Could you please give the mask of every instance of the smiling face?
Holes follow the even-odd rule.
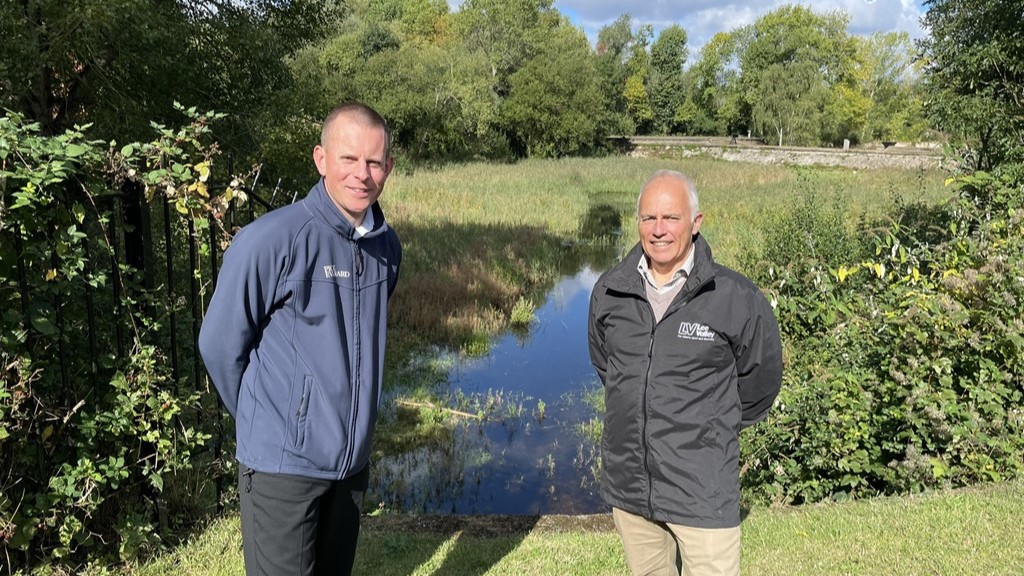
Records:
[[[645,187],[640,197],[638,208],[638,225],[640,240],[651,270],[657,279],[667,279],[680,268],[693,246],[693,236],[699,232],[703,216],[700,212],[693,215],[689,192],[683,180],[669,176],[661,176],[650,181]]]
[[[383,127],[374,125],[355,113],[346,113],[333,118],[325,130],[322,143],[314,148],[313,157],[319,172],[323,178],[329,196],[345,217],[356,226],[360,225],[366,212],[381,195],[387,178],[393,166],[393,160],[388,153],[386,132]]]

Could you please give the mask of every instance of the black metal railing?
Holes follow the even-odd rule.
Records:
[[[11,243],[17,256],[9,274],[17,279],[6,288],[20,293],[9,300],[17,308],[8,312],[20,316],[24,336],[20,352],[32,357],[35,368],[46,372],[57,397],[49,399],[67,414],[73,414],[81,404],[86,410],[100,396],[115,367],[131,358],[133,342],[155,345],[169,361],[171,378],[177,391],[203,391],[209,388],[196,344],[204,312],[216,282],[224,234],[218,226],[208,226],[209,237],[200,242],[201,230],[191,216],[172,210],[168,202],[147,204],[141,184],[128,182],[117,192],[96,200],[97,211],[87,214],[78,226],[88,234],[82,243],[84,268],[78,278],[103,280],[68,282],[60,286],[32,280],[45,276],[47,268],[58,272],[63,264],[57,237],[62,227],[54,221],[23,238],[24,230],[0,226],[0,240]],[[294,198],[279,194],[279,184],[265,199],[258,190],[259,171],[249,187],[242,187],[249,201],[243,206],[233,205],[223,217],[229,233]],[[215,436],[207,448],[214,462],[222,461],[226,427],[218,399],[204,402],[211,409],[198,415],[203,428]],[[69,214],[76,200],[69,194],[57,214]],[[219,510],[222,502],[223,475],[218,473],[216,502]],[[208,244],[208,267],[200,268],[204,254],[201,244]]]

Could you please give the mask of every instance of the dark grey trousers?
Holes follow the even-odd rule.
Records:
[[[340,481],[323,480],[290,475],[262,473],[239,464],[239,493],[245,567],[247,576],[346,576],[351,574],[359,531],[361,502],[368,482],[368,467],[361,472]]]

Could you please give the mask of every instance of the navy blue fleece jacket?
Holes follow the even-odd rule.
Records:
[[[342,479],[361,471],[367,465],[381,391],[388,303],[398,278],[402,250],[397,235],[387,225],[378,203],[371,207],[375,225],[367,235],[356,239],[354,228],[333,203],[321,180],[302,201],[270,212],[239,231],[224,256],[218,282],[200,332],[199,350],[212,380],[228,412],[236,419],[237,460],[258,471],[327,479]]]

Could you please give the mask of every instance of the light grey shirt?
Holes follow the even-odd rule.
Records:
[[[694,254],[692,245],[681,266],[663,286],[658,286],[649,267],[646,255],[640,257],[637,269],[643,279],[648,300],[654,313],[656,322],[660,321],[671,302],[681,290],[693,268]]]

